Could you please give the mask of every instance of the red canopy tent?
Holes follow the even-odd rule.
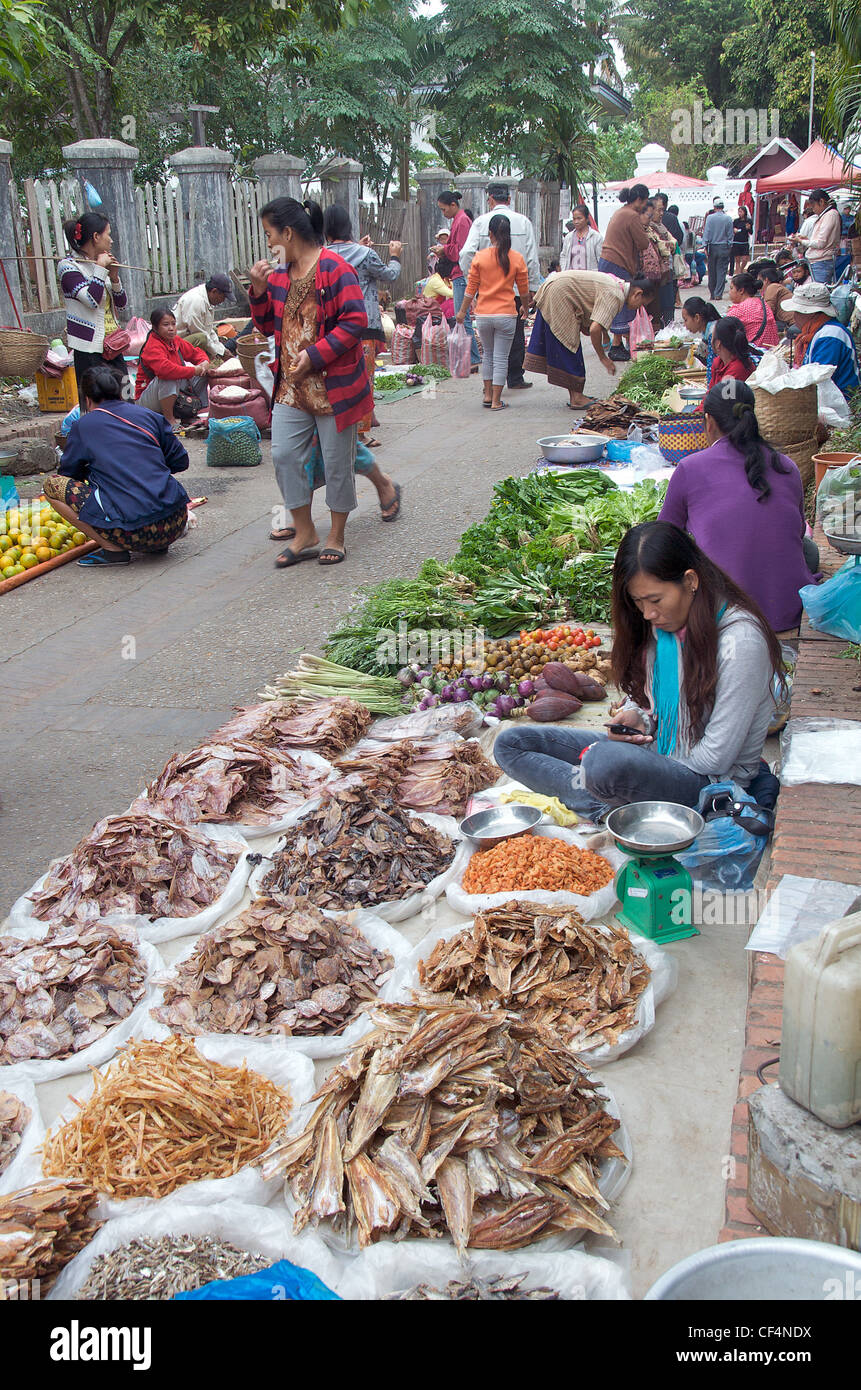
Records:
[[[857,164],[844,164],[843,158],[818,139],[798,158],[779,173],[756,179],[756,194],[802,190],[818,188],[829,189],[861,181],[861,167]]]

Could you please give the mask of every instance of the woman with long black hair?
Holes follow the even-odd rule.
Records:
[[[91,211],[63,223],[63,230],[72,253],[59,262],[57,272],[66,307],[66,333],[68,346],[72,350],[79,393],[82,374],[88,367],[107,365],[121,380],[129,377],[122,351],[112,352],[109,341],[112,335],[121,331],[117,313],[127,306],[127,297],[122,285],[116,258],[112,252],[113,242],[109,219],[101,213]]]
[[[465,295],[457,315],[457,323],[463,324],[477,295],[479,303],[475,324],[482,346],[483,405],[493,410],[508,408],[501,398],[507,377],[509,352],[514,338],[518,315],[525,319],[528,299],[528,270],[524,257],[511,247],[511,231],[509,217],[499,214],[491,218],[488,227],[490,246],[476,252],[471,262]],[[515,283],[519,294],[519,308],[514,293]]]
[[[626,734],[565,727],[517,727],[501,731],[494,746],[494,759],[513,778],[539,793],[558,797],[566,806],[596,821],[611,808],[642,800],[665,800],[694,807],[707,783],[730,778],[746,788],[760,770],[760,758],[775,707],[772,685],[782,661],[778,640],[758,606],[679,527],[658,520],[631,528],[623,539],[614,562],[612,604],[614,681],[628,698],[625,707],[613,717],[613,726],[625,726]]]
[[[680,461],[673,472],[659,518],[689,531],[700,546],[756,603],[776,632],[798,625],[802,607],[797,590],[813,581],[818,566],[818,552],[814,542],[805,540],[804,489],[799,471],[791,458],[775,450],[762,438],[756,416],[753,391],[741,381],[730,380],[711,390],[704,400],[704,418],[709,447]]]

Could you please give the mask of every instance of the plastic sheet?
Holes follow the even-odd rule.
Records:
[[[823,928],[858,908],[861,886],[783,874],[759,918],[746,945],[746,950],[771,953],[785,959],[792,947],[819,934]]]
[[[606,886],[587,897],[570,892],[548,892],[541,890],[517,891],[512,890],[493,894],[470,894],[463,889],[462,882],[468,864],[464,862],[461,871],[447,886],[446,895],[451,907],[467,916],[474,916],[476,912],[502,905],[514,897],[526,902],[576,908],[586,922],[612,914],[617,902],[615,887],[615,873],[627,859],[615,846],[602,846],[598,852],[612,867],[614,874]],[[584,842],[584,832],[577,829],[567,829],[552,825],[539,824],[532,833],[562,840],[567,844],[583,849],[587,847]],[[477,851],[477,847],[470,843],[468,859]]]
[[[45,1131],[37,1095],[33,1085],[26,1079],[10,1080],[0,1073],[0,1092],[11,1093],[30,1110],[30,1118],[23,1132],[17,1149],[9,1164],[0,1173],[0,1195],[7,1194],[41,1180],[41,1157],[39,1150],[45,1135]]]
[[[465,738],[473,736],[480,732],[484,719],[483,711],[472,700],[460,703],[438,705],[423,711],[418,710],[406,711],[401,715],[379,719],[373,722],[367,732],[367,737],[380,742],[398,741],[405,738],[422,738],[455,732]],[[454,720],[467,714],[472,716],[469,723],[455,729]]]
[[[780,348],[765,353],[746,383],[750,388],[759,387],[774,395],[784,390],[797,390],[812,384],[818,384],[831,378],[835,369],[834,365],[811,363],[801,367],[791,369]]]
[[[826,535],[856,537],[859,533],[856,527],[856,509],[861,493],[861,453],[857,459],[835,468],[828,468],[816,494],[816,517]]]
[[[809,783],[861,785],[861,723],[848,720],[810,717],[790,719],[781,737],[781,751],[782,763],[780,779],[783,786],[793,786]]]

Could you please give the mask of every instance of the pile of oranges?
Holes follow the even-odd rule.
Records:
[[[44,502],[24,502],[0,515],[0,577],[7,579],[33,568],[86,542],[87,537]]]

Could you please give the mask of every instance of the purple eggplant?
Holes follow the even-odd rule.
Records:
[[[531,696],[535,691],[535,687],[534,682],[530,679],[526,678],[521,680],[518,684],[517,689],[519,696]]]

